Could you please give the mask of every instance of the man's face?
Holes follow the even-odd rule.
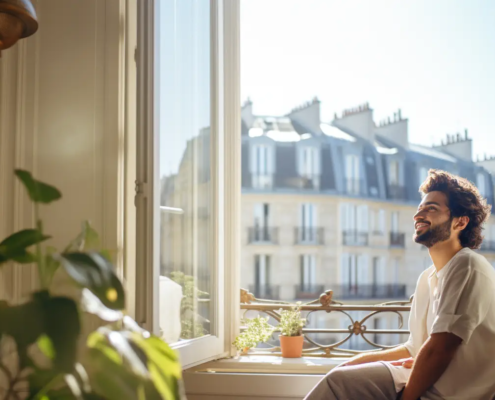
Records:
[[[451,236],[452,220],[450,211],[448,207],[447,196],[441,192],[435,191],[427,194],[422,200],[414,217],[415,232],[413,236],[414,241],[423,245],[429,248],[440,242],[448,240]]]

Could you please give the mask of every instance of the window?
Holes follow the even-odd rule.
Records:
[[[257,298],[270,299],[275,297],[274,289],[271,285],[270,274],[270,256],[266,255],[255,255],[255,283],[251,290]]]
[[[373,285],[378,286],[384,285],[386,282],[386,278],[385,263],[383,258],[381,257],[373,257]]]
[[[341,269],[343,296],[352,296],[358,294],[361,289],[364,295],[368,288],[365,286],[369,284],[368,263],[367,255],[359,254],[342,254]]]
[[[347,193],[351,194],[356,195],[360,194],[360,181],[359,160],[359,156],[350,154],[346,155],[345,162],[345,185]]]
[[[240,124],[237,106],[239,102],[239,76],[235,73],[239,46],[237,39],[239,2],[218,0],[207,2],[161,0],[152,2],[139,2],[138,41],[138,107],[136,224],[137,228],[136,258],[139,266],[136,270],[136,321],[146,328],[164,337],[180,354],[183,367],[226,354],[231,351],[225,339],[231,330],[237,330],[237,321],[228,326],[224,325],[226,312],[235,322],[238,309],[231,317],[228,304],[237,304],[238,291],[225,284],[225,279],[236,281],[232,267],[239,233],[231,228],[237,225],[236,217],[225,218],[227,211],[236,216],[237,177],[240,167]],[[180,305],[184,295],[190,307],[186,309]]]
[[[394,233],[398,233],[399,231],[399,212],[397,211],[395,211],[391,213],[391,232]]]
[[[396,160],[391,160],[389,164],[389,184],[392,185],[399,185],[399,162]]]
[[[254,218],[253,237],[254,241],[271,241],[269,217],[270,215],[269,209],[270,210],[269,204],[265,203],[260,203],[254,205]]]
[[[271,188],[272,184],[272,174],[273,154],[273,150],[271,146],[265,145],[253,145],[252,148],[252,165],[253,187],[258,189],[262,189]]]
[[[300,255],[300,269],[301,267],[300,275],[300,279],[302,291],[313,292],[312,287],[313,288],[316,282],[316,261],[314,255]]]
[[[426,179],[428,176],[428,168],[424,167],[420,167],[419,170],[418,177],[419,175],[418,186],[419,187],[420,187]]]
[[[299,172],[301,176],[312,179],[320,173],[319,156],[319,148],[305,146],[299,149]]]
[[[486,179],[484,174],[480,172],[477,175],[477,187],[479,191],[482,196],[487,196],[486,185]]]
[[[312,242],[316,240],[316,208],[313,204],[309,203],[305,203],[301,205],[300,212],[300,226],[299,241],[306,242]]]
[[[340,207],[340,219],[344,245],[357,245],[366,246],[368,243],[368,234],[369,230],[368,223],[368,204],[357,205],[349,203],[342,203]]]

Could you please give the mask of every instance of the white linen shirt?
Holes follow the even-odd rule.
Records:
[[[420,275],[414,296],[409,319],[410,336],[405,345],[412,357],[416,357],[421,347],[432,333],[450,332],[462,339],[462,343],[457,350],[455,356],[442,376],[420,399],[425,400],[492,400],[495,395],[495,270],[485,258],[468,248],[463,248],[437,273],[435,267],[431,266]],[[407,381],[411,371],[403,367],[396,367],[384,362],[391,372],[397,391],[400,391]]]

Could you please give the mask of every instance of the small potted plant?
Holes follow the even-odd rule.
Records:
[[[302,353],[304,337],[302,333],[302,329],[307,321],[303,318],[301,318],[300,303],[298,303],[290,310],[285,310],[281,312],[281,318],[278,327],[280,331],[281,335],[279,336],[281,345],[282,357],[287,358],[298,358],[302,356]]]
[[[258,343],[262,342],[266,342],[271,336],[275,328],[268,323],[268,318],[259,316],[253,319],[244,320],[243,323],[246,324],[246,329],[237,336],[233,344],[242,354],[247,354],[248,350],[257,346]]]

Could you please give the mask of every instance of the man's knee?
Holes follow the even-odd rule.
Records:
[[[349,375],[347,372],[345,367],[338,367],[340,368],[335,368],[330,371],[327,375],[326,377],[327,381],[330,385],[335,384],[339,384],[341,385],[348,379]]]

